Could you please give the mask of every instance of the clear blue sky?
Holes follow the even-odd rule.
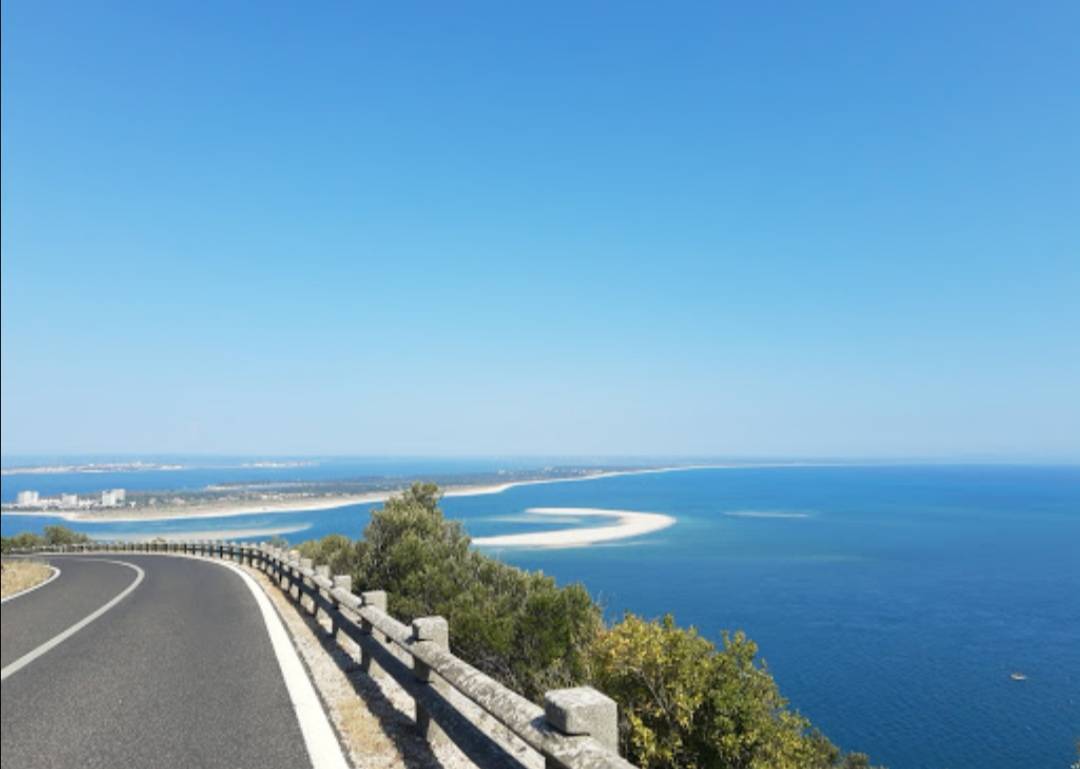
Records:
[[[2,449],[5,454],[52,452],[201,452],[439,454],[660,454],[1080,458],[1080,4],[1073,2],[666,4],[194,3],[89,3],[4,0],[2,24]]]

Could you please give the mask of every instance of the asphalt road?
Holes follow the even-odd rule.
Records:
[[[0,766],[23,769],[71,767],[248,767],[293,769],[312,766],[299,724],[262,616],[252,594],[239,575],[218,564],[186,558],[117,554],[109,558],[139,566],[146,575],[130,594],[72,635],[3,679],[0,707]],[[136,581],[137,571],[99,557],[48,557],[62,572],[52,583],[1,605],[0,637],[4,669],[107,603]]]

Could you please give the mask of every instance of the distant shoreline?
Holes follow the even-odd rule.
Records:
[[[135,523],[140,522],[234,517],[258,514],[278,514],[327,510],[361,504],[385,502],[389,498],[406,490],[407,485],[395,490],[326,496],[315,499],[296,498],[269,501],[251,500],[217,503],[220,507],[209,505],[193,505],[189,508],[163,507],[137,514],[127,512],[35,510],[4,510],[3,516],[51,517],[70,522],[91,523]],[[578,476],[510,481],[504,483],[451,486],[444,487],[443,497],[478,496],[501,493],[515,487],[545,484],[588,481],[621,476],[715,469],[732,469],[756,467],[785,467],[806,466],[802,463],[778,463],[755,465],[727,464],[672,466],[623,470],[603,470]]]

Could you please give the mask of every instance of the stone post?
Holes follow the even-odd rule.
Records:
[[[351,575],[333,575],[332,580],[334,589],[342,589],[351,593],[352,587],[352,579]],[[330,614],[330,619],[331,623],[330,632],[331,637],[336,639],[339,627],[336,620],[337,612]],[[332,602],[340,612],[340,606],[336,600],[332,598]]]
[[[372,607],[387,612],[387,595],[385,591],[367,591],[360,594],[364,607]],[[368,651],[361,646],[361,658],[360,663],[362,670],[373,677],[378,675],[381,671],[378,665],[372,658]],[[363,635],[374,635],[376,632],[371,624],[361,616],[360,630]]]
[[[591,737],[613,752],[618,752],[618,714],[616,702],[592,687],[578,687],[545,692],[544,710],[546,722],[556,730],[566,735]],[[548,766],[554,765],[549,761]]]
[[[331,577],[329,565],[317,565],[314,570],[317,577],[323,578],[329,580]],[[321,586],[315,585],[316,589],[316,596],[327,601],[331,600],[328,589],[326,592]],[[319,605],[319,600],[313,599],[313,613],[317,620],[320,612]],[[325,611],[322,613],[329,618],[329,614]]]
[[[302,595],[301,589],[302,583],[302,576],[299,571],[301,564],[301,559],[298,551],[292,549],[289,553],[290,596],[299,602]]]
[[[449,651],[448,624],[445,618],[437,616],[414,619],[412,623],[412,639],[414,643],[427,643]],[[430,713],[417,697],[415,704],[417,730],[430,742],[435,742],[444,738],[445,734],[432,718]],[[445,691],[445,683],[424,663],[414,656],[413,661],[413,674],[416,681],[438,691]]]
[[[279,582],[281,589],[287,592],[291,596],[291,572],[293,556],[293,551],[279,551]]]
[[[305,588],[313,588],[314,584],[310,579],[301,573],[298,588],[297,599],[301,607],[306,608],[309,614],[315,614],[317,606],[313,597],[309,596],[310,606],[305,606]],[[301,558],[299,562],[300,571],[313,569],[313,560],[309,558]]]

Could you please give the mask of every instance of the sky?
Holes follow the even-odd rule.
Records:
[[[4,454],[181,452],[287,454],[783,456],[1080,461],[1080,3],[719,3],[93,3],[5,0],[2,7],[2,408],[0,449]]]

